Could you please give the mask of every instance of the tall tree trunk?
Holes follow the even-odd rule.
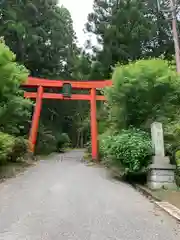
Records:
[[[79,147],[80,137],[80,131],[77,131],[77,138],[76,147],[78,148]]]
[[[81,148],[83,148],[84,142],[84,135],[82,130],[81,132],[81,139],[80,144]]]

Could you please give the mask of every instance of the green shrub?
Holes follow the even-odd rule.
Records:
[[[141,60],[122,66],[117,66],[112,77],[113,85],[112,87],[105,89],[105,93],[107,100],[107,107],[108,115],[112,125],[117,129],[121,129],[123,128],[127,129],[131,126],[142,129],[150,129],[150,124],[154,121],[159,121],[165,124],[169,123],[179,118],[180,96],[180,84],[179,77],[173,69],[169,66],[168,62],[161,59],[151,59],[149,60]]]
[[[40,154],[47,155],[51,153],[56,151],[56,139],[52,131],[46,128],[42,123],[41,121],[39,127],[38,131],[37,146],[36,144],[35,152],[36,154]]]
[[[180,148],[180,128],[179,119],[175,120],[177,121],[173,121],[169,123],[164,126],[164,133],[165,145],[166,155],[170,156],[171,163],[174,164],[178,165],[180,164],[176,162],[177,157],[179,158],[177,155],[176,157],[177,152]]]
[[[11,161],[15,162],[16,161],[20,158],[22,158],[28,151],[29,146],[28,145],[28,141],[21,137],[15,138],[14,136],[1,132],[0,133],[0,164],[4,164]]]
[[[28,99],[24,99],[23,95],[23,91],[20,89],[20,85],[27,80],[28,74],[27,69],[23,66],[16,63],[16,57],[5,44],[0,41],[0,131],[8,133],[8,134],[18,136],[27,134],[27,127],[26,129],[27,123],[31,118],[31,114],[32,102]]]
[[[59,152],[63,151],[63,149],[70,146],[70,139],[67,133],[61,133],[57,138],[57,151]]]
[[[11,161],[14,161],[12,162],[16,161],[21,158],[25,156],[25,155],[28,151],[29,147],[28,141],[21,137],[16,138],[14,139],[14,143],[12,148],[12,152],[10,154]]]
[[[147,168],[149,163],[150,163],[150,158],[152,154],[151,141],[147,133],[144,132],[136,129],[131,129],[129,130],[123,130],[118,134],[113,136],[108,134],[107,135],[103,134],[100,138],[100,153],[103,158],[105,162],[111,165],[114,165],[122,169],[126,173],[135,173],[141,171],[142,171]]]
[[[12,136],[8,134],[1,132],[0,133],[0,164],[3,164],[7,162],[8,161],[10,156],[12,152],[13,147],[15,142],[15,138]]]
[[[100,135],[104,133],[106,130],[107,128],[108,130],[108,124],[106,120],[102,119],[103,120],[99,120],[98,123],[98,132]]]
[[[180,169],[176,169],[175,174],[175,180],[178,187],[180,187]]]

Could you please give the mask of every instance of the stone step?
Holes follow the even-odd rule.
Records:
[[[167,212],[172,216],[179,221],[180,221],[180,209],[179,209],[173,205],[167,202],[163,201],[161,202],[156,202],[156,204]]]

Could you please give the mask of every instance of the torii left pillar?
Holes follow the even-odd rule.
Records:
[[[44,91],[42,86],[39,86],[38,89],[36,100],[35,107],[32,120],[32,124],[30,132],[29,141],[31,145],[30,148],[31,152],[34,153],[35,149],[36,142],[37,138],[38,128],[40,116],[41,112],[42,104],[43,93]]]

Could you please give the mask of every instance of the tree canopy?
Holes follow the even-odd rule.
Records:
[[[87,31],[95,35],[99,46],[93,46],[96,61],[99,68],[99,78],[110,78],[112,70],[116,63],[126,64],[131,61],[144,58],[153,57],[157,57],[163,54],[167,58],[171,58],[174,50],[173,47],[173,42],[169,20],[165,17],[163,12],[158,12],[156,1],[146,0],[95,0],[94,5],[93,12],[89,14],[86,26]]]
[[[16,55],[17,61],[24,64],[29,70],[32,76],[58,78],[69,78],[71,75],[73,67],[73,61],[77,52],[77,48],[75,43],[76,39],[72,24],[72,20],[69,11],[61,5],[61,7],[57,5],[57,1],[53,0],[43,1],[39,0],[23,1],[15,1],[11,0],[9,1],[5,1],[1,4],[0,35],[4,37],[6,43]]]

